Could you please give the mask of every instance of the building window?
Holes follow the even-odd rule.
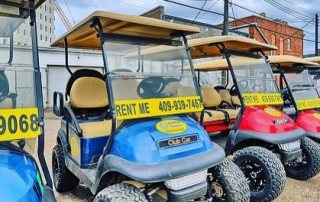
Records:
[[[8,40],[6,39],[4,39],[3,42],[4,44],[8,44]]]
[[[271,44],[275,46],[276,46],[276,36],[274,35],[272,35],[271,40]],[[276,52],[275,51],[271,51],[271,55],[275,55]]]
[[[290,51],[291,51],[291,39],[289,37],[287,40],[287,50]]]
[[[52,43],[52,38],[50,36],[50,43]]]
[[[40,26],[40,30],[44,29],[43,28],[41,23]]]
[[[26,30],[24,28],[23,33],[24,37],[26,34]]]
[[[43,35],[41,33],[40,38],[41,42],[43,39]]]
[[[49,13],[51,14],[52,10],[51,11],[51,6],[49,9]]]
[[[52,28],[50,27],[49,31],[50,29],[50,33],[52,33]]]
[[[40,15],[40,19],[43,19],[43,16],[41,12]]]
[[[45,22],[47,22],[47,16],[45,14]]]
[[[45,32],[47,32],[47,26],[45,26]]]
[[[45,38],[45,42],[48,42],[48,39],[46,35]]]
[[[282,55],[284,54],[284,41],[283,37],[280,37],[279,48],[279,54]]]
[[[45,4],[45,11],[47,11],[47,6]]]

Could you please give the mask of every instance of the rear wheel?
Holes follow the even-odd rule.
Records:
[[[53,178],[55,189],[59,192],[64,192],[69,191],[76,188],[79,184],[79,180],[74,174],[69,171],[65,164],[65,159],[63,149],[61,145],[57,145],[53,148],[52,159],[52,166]]]
[[[211,191],[212,193],[213,201],[224,201],[239,202],[243,202],[250,201],[250,190],[245,178],[245,177],[241,171],[232,161],[228,160],[224,160],[224,161],[210,170],[212,174],[212,182],[211,180],[212,187]]]
[[[319,173],[320,171],[320,145],[308,138],[305,138],[301,140],[301,144],[302,156],[292,161],[288,162],[285,166],[286,172],[288,177],[289,177],[300,180],[307,180],[313,177]]]
[[[280,195],[284,189],[285,184],[286,180],[285,171],[280,160],[277,157],[277,156],[270,151],[266,149],[261,147],[257,147],[253,146],[242,149],[234,153],[234,161],[240,168],[244,174],[246,178],[250,188],[251,196],[251,200],[256,201],[272,201]]]
[[[94,202],[122,202],[126,201],[127,202],[148,202],[148,201],[143,193],[134,186],[129,184],[121,183],[120,184],[116,184],[108,187],[104,189],[98,193],[94,200]]]

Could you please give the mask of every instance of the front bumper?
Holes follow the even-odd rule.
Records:
[[[238,143],[244,140],[253,139],[257,139],[274,144],[284,144],[290,142],[296,141],[302,139],[307,135],[306,131],[300,128],[297,129],[292,131],[281,133],[271,134],[252,131],[239,130],[236,132],[234,143]]]
[[[104,165],[100,165],[98,169],[98,176],[102,177],[105,174],[109,172],[118,172],[135,180],[146,183],[151,183],[162,182],[171,179],[177,178],[211,168],[222,162],[225,158],[225,153],[223,149],[215,143],[212,142],[213,146],[209,151],[204,152],[188,157],[181,158],[176,160],[172,160],[159,163],[149,164],[137,163],[129,161],[114,155],[108,155],[101,163]]]
[[[309,137],[313,139],[317,139],[315,140],[320,141],[320,133],[308,132],[307,130],[307,137]]]

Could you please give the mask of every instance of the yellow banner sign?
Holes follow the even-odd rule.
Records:
[[[40,135],[41,133],[41,129],[38,124],[38,109],[36,108],[21,108],[19,109],[0,109],[0,141],[8,141],[21,139],[25,139],[34,138]]]
[[[166,98],[143,99],[133,100],[123,100],[115,101],[116,114],[117,120],[123,120],[141,118],[160,116],[187,113],[197,112],[202,111],[203,107],[199,96],[192,96],[188,97]]]
[[[283,104],[283,100],[280,93],[244,93],[242,96],[244,100],[245,105],[248,106],[253,106],[270,105],[281,105]]]
[[[303,110],[310,109],[320,108],[320,98],[317,98],[313,99],[308,99],[300,100],[296,100],[297,107],[299,110]]]

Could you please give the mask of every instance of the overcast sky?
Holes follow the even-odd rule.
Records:
[[[198,13],[198,10],[187,8],[160,0],[57,0],[70,21],[77,23],[96,10],[101,10],[126,14],[131,14],[138,15],[147,11],[157,6],[162,5],[165,7],[165,13],[171,15],[191,19],[193,20]],[[314,22],[308,23],[310,21],[314,18],[315,13],[320,13],[320,0],[274,0],[306,16],[304,20],[299,19],[284,12],[274,7],[263,0],[229,0],[232,2],[239,5],[259,13],[266,12],[268,17],[274,19],[279,18],[288,21],[290,25],[306,30],[305,34],[305,38],[314,41],[315,26]],[[222,16],[217,15],[204,12],[201,12],[196,20],[213,24],[217,24],[222,23]],[[223,0],[207,0],[204,6],[204,9],[209,9],[223,14]],[[230,16],[239,18],[254,14],[250,12],[235,6],[232,11],[230,6],[229,12]],[[206,0],[174,0],[175,1],[201,8]],[[66,29],[56,13],[56,35],[57,37],[64,33]],[[304,41],[304,54],[313,54],[315,44],[312,42]]]

